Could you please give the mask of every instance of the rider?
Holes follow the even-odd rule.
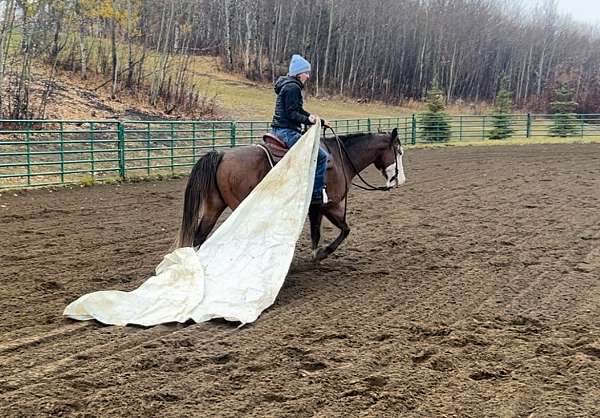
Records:
[[[294,54],[289,65],[288,75],[279,77],[275,84],[275,91],[277,96],[272,124],[272,134],[282,140],[290,148],[297,142],[302,135],[302,125],[315,125],[318,116],[307,112],[303,109],[303,101],[302,90],[306,82],[310,78],[311,64],[301,56]],[[311,204],[327,204],[327,196],[325,192],[325,173],[329,154],[320,146],[317,161],[316,172]],[[322,119],[321,124],[328,127],[327,121]]]

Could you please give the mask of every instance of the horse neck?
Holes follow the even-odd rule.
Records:
[[[356,174],[361,172],[374,162],[377,157],[377,149],[372,140],[372,134],[369,134],[362,137],[354,139],[351,143],[346,146],[346,149],[354,167],[351,166],[349,161],[344,161],[349,170],[346,171],[350,174],[350,179],[357,175]],[[355,168],[357,172],[353,169]]]

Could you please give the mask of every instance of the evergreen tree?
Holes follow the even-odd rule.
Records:
[[[502,78],[500,90],[498,91],[495,102],[493,119],[492,123],[494,127],[489,135],[489,139],[503,139],[511,137],[514,131],[512,128],[511,114],[512,110],[512,94],[508,86],[508,80],[506,76]]]
[[[577,121],[576,116],[573,112],[578,104],[572,100],[573,94],[572,90],[564,82],[553,92],[554,99],[550,104],[553,115],[552,120],[552,124],[550,128],[550,135],[564,137],[575,135],[577,130]]]
[[[427,96],[427,110],[420,115],[419,122],[421,133],[425,141],[430,142],[442,142],[450,140],[450,126],[447,114],[443,111],[445,110],[444,99],[444,95],[438,85],[437,81],[434,79],[434,83]]]

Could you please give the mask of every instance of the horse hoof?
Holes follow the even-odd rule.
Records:
[[[327,258],[328,255],[325,249],[323,248],[319,248],[319,249],[313,252],[313,262],[316,264],[320,263],[320,262],[326,258]]]

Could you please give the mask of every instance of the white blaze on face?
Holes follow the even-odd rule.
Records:
[[[396,157],[396,162],[392,164],[385,169],[386,177],[388,179],[386,187],[395,187],[404,184],[406,180],[403,167],[402,159],[403,155],[397,154]],[[398,177],[395,179],[396,171],[396,167],[397,169]]]

